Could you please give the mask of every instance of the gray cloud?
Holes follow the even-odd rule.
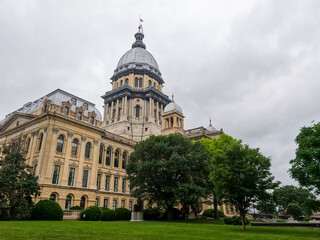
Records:
[[[264,154],[272,159],[272,170],[278,180],[286,184],[293,183],[288,174],[289,162],[294,156],[295,146],[294,139],[303,125],[310,125],[311,120],[320,121],[320,115],[318,110],[320,81],[318,82],[320,58],[319,2],[310,0],[280,1],[173,1],[48,1],[7,1],[0,2],[0,92],[1,100],[0,119],[27,102],[39,98],[58,87],[96,103],[100,110],[103,103],[100,97],[104,92],[111,89],[110,78],[119,59],[130,48],[137,27],[139,12],[144,20],[145,41],[147,48],[157,60],[165,81],[164,92],[169,95],[175,93],[175,100],[184,109],[186,129],[208,124],[208,118],[212,118],[216,128],[223,128],[226,133],[241,139],[252,147],[259,147]]]

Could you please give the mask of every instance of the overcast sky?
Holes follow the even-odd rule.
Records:
[[[288,176],[289,162],[295,155],[295,146],[294,140],[301,127],[320,120],[320,78],[320,1],[305,0],[231,1],[173,0],[146,1],[50,0],[28,1],[0,0],[0,118],[22,106],[25,102],[33,101],[58,88],[62,89],[96,104],[102,113],[103,101],[100,96],[111,89],[110,78],[121,56],[131,47],[138,24],[139,14],[142,16],[147,50],[152,53],[158,63],[165,82],[163,90],[168,96],[175,95],[175,100],[183,109],[186,129],[201,126],[208,127],[208,119],[212,118],[214,127],[221,128],[229,135],[241,139],[252,147],[259,147],[264,155],[269,156],[272,160],[272,171],[276,178],[284,184],[297,184]]]

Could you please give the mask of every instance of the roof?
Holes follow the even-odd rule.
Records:
[[[182,108],[177,104],[173,101],[167,105],[166,106],[164,109],[164,112],[168,112],[173,110],[177,110],[177,111],[182,113]]]
[[[18,112],[27,114],[31,114],[36,111],[42,108],[45,100],[46,99],[50,100],[52,104],[58,105],[61,106],[62,102],[71,101],[72,97],[76,99],[76,104],[72,105],[71,109],[72,111],[76,111],[76,107],[80,107],[84,105],[84,103],[88,103],[88,109],[84,111],[84,115],[88,116],[88,112],[92,112],[93,111],[97,114],[96,118],[98,121],[102,121],[102,116],[100,112],[95,106],[96,105],[92,103],[74,95],[64,91],[60,89],[56,89],[56,90],[32,102],[29,102],[25,104],[19,109],[7,115],[6,115],[5,119],[1,120],[0,124],[3,124],[13,113]]]

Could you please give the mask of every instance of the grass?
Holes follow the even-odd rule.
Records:
[[[155,240],[162,239],[216,239],[254,239],[261,240],[266,239],[279,240],[284,239],[297,240],[320,239],[320,229],[283,227],[254,227],[248,226],[248,230],[244,233],[241,229],[241,226],[234,226],[222,225],[221,220],[220,222],[208,221],[161,222],[152,221],[138,222],[119,221],[109,222],[95,222],[73,221],[5,221],[0,222],[0,239],[58,239],[75,239],[79,240],[86,239],[118,239],[116,240],[141,239]]]

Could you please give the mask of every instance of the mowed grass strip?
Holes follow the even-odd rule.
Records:
[[[248,239],[253,239],[257,240],[264,239],[270,239],[274,240],[283,239],[293,240],[310,239],[320,239],[320,229],[302,228],[268,227],[254,227],[248,226],[248,230],[244,233],[241,229],[241,226],[231,226],[218,224],[213,221],[203,221],[167,222],[162,221],[158,222],[154,221],[136,222],[121,221],[109,222],[62,221],[2,221],[0,224],[0,239],[76,239],[80,240],[85,239],[118,239],[116,240],[141,239],[153,240],[162,239]]]

